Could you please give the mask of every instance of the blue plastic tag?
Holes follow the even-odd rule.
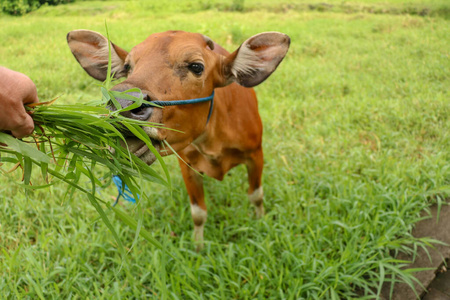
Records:
[[[114,206],[118,203],[120,196],[124,196],[122,197],[127,201],[134,203],[136,203],[136,201],[132,193],[127,185],[123,183],[122,179],[117,175],[113,175],[112,178],[112,179],[118,190],[118,194],[119,193],[114,204],[112,205]],[[138,194],[138,200],[140,196]]]

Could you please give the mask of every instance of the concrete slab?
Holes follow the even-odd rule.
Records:
[[[428,293],[421,299],[424,300],[450,300],[450,296],[447,295],[443,293],[438,290],[434,289],[429,289]]]
[[[438,240],[448,245],[435,245],[435,248],[428,248],[429,253],[431,260],[423,249],[419,248],[417,254],[415,261],[406,268],[431,268],[430,270],[418,272],[414,276],[422,283],[423,287],[419,284],[415,283],[415,288],[419,296],[418,298],[408,285],[403,283],[395,285],[392,298],[389,297],[390,287],[390,283],[383,284],[382,293],[382,298],[386,299],[401,300],[410,300],[417,299],[425,294],[427,289],[435,278],[437,270],[443,263],[446,259],[450,258],[450,205],[442,205],[439,217],[437,219],[437,205],[431,207],[431,218],[418,222],[415,227],[412,233],[415,237],[429,237]],[[437,299],[441,299],[450,300],[450,299],[437,297],[447,297],[446,293],[439,289],[432,288],[426,296],[436,298],[429,298],[426,300]],[[402,253],[397,257],[398,259],[412,261],[414,257]],[[444,282],[445,286],[448,284]]]
[[[443,295],[440,297],[446,296],[447,298],[446,299],[450,300],[450,270],[449,272],[446,266],[442,266],[441,268],[438,272],[436,277],[431,283],[428,288],[428,292],[423,299],[427,300],[431,300],[435,298],[429,297],[428,297],[433,291],[437,291]]]

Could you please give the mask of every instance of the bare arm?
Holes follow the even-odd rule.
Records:
[[[0,66],[0,130],[9,130],[15,137],[20,138],[32,133],[34,127],[34,123],[31,117],[25,111],[24,104],[34,103],[38,101],[36,86],[30,78],[23,74]]]

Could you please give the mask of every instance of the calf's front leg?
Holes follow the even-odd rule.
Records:
[[[261,147],[259,149],[251,153],[246,163],[247,170],[248,174],[248,179],[249,183],[248,194],[249,201],[255,206],[255,212],[258,219],[264,215],[263,194],[263,188],[261,182],[263,167],[263,152]]]
[[[197,173],[193,170],[183,161],[179,160],[180,167],[187,191],[190,197],[191,213],[194,224],[194,238],[196,245],[196,251],[198,252],[203,249],[203,239],[204,226],[206,222],[207,216],[207,210],[206,205],[204,199],[203,180],[202,176]]]

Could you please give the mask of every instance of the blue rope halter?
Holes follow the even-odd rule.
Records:
[[[210,107],[207,119],[206,124],[207,125],[209,121],[212,114],[214,102],[214,91],[210,96],[202,98],[198,98],[186,100],[158,101],[152,101],[152,103],[161,106],[171,106],[178,105],[193,104],[205,102],[210,101]],[[120,197],[123,196],[124,199],[130,202],[136,203],[136,201],[128,187],[121,179],[118,175],[113,175],[113,181],[117,188],[119,193],[113,205],[114,207],[118,202]],[[147,103],[143,103],[140,107],[152,107],[152,105]],[[138,195],[139,200],[140,195]]]
[[[161,106],[170,106],[179,105],[194,104],[199,103],[206,102],[210,101],[210,107],[208,116],[206,124],[208,124],[209,121],[212,114],[214,102],[214,96],[215,92],[213,90],[213,92],[210,96],[202,98],[198,98],[186,100],[177,100],[159,101],[161,100],[152,101],[151,103]],[[153,106],[150,104],[144,103],[140,106],[143,107],[149,107]]]

